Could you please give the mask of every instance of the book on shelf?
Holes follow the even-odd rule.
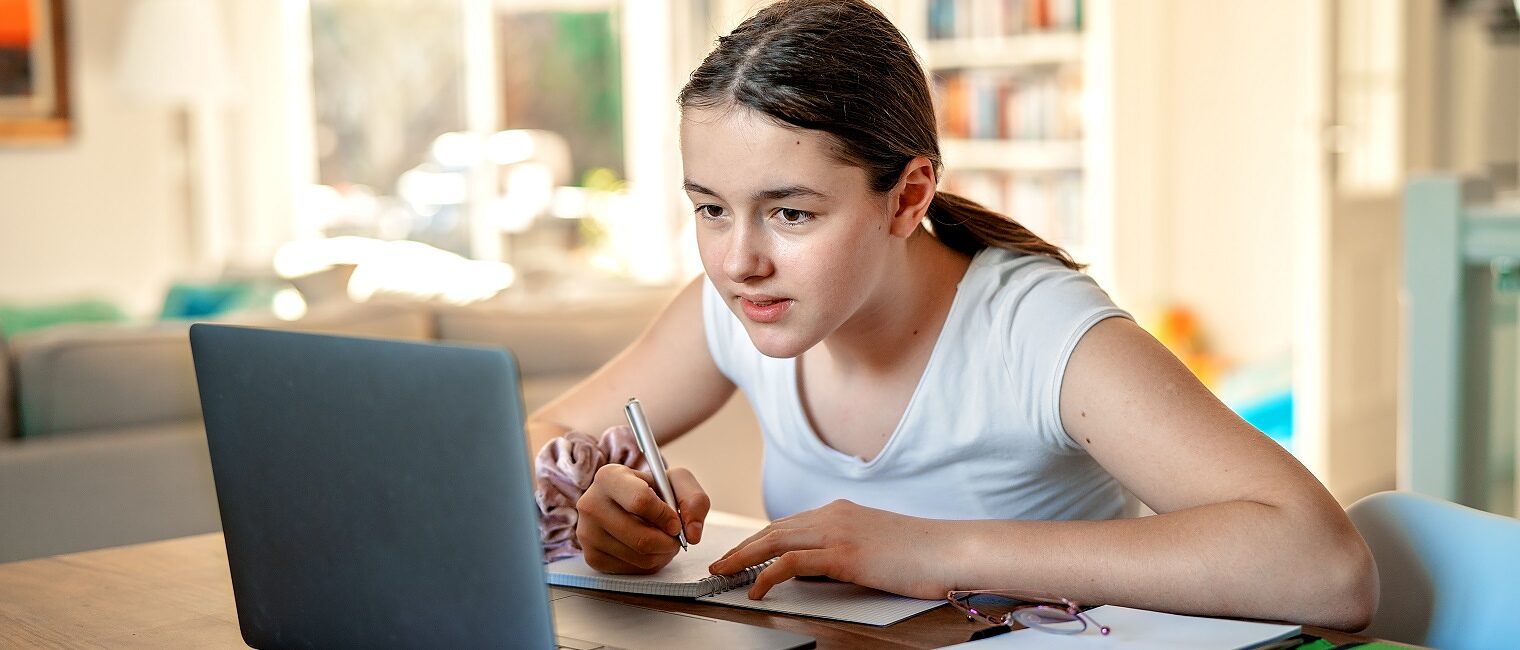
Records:
[[[1085,248],[1088,236],[1084,211],[1084,157],[1083,0],[925,0],[927,39],[923,44],[940,133],[945,170],[941,187],[1010,217],[1042,237],[1076,252]]]
[[[1083,24],[1083,0],[927,0],[928,37],[932,40],[974,38],[992,38],[1051,31],[1080,31]]]
[[[1080,172],[1026,173],[999,171],[973,171],[951,170],[944,179],[943,189],[975,201],[994,211],[1007,216],[1044,238],[1064,247],[1081,248],[1085,242],[1083,222],[1082,177]]]
[[[947,71],[933,76],[933,93],[942,136],[954,138],[981,139],[1065,140],[1080,138],[1082,134],[1082,80],[1080,67],[1067,65],[1043,71],[997,69],[972,69]]]

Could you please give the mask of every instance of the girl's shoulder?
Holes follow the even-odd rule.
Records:
[[[1031,299],[1043,302],[1076,301],[1085,304],[1096,302],[1109,306],[1114,306],[1107,293],[1086,273],[1068,268],[1058,261],[1046,256],[990,247],[978,252],[974,257],[958,290],[984,299],[1018,304]]]
[[[1008,343],[1008,358],[1015,360],[1043,351],[1053,351],[1062,356],[1096,321],[1115,316],[1132,319],[1091,277],[1048,257],[999,249],[988,249],[977,253],[958,290],[957,300],[964,303],[962,327],[968,332],[981,330]]]

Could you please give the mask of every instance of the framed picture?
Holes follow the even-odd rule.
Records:
[[[70,133],[64,0],[0,0],[0,145],[57,141],[66,139]]]

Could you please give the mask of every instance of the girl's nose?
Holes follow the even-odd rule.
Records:
[[[764,277],[770,273],[770,264],[764,250],[763,234],[752,224],[742,220],[736,222],[730,233],[727,250],[723,262],[723,270],[731,281],[742,282],[759,277]]]

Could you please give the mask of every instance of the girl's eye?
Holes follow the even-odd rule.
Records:
[[[783,224],[790,226],[797,226],[806,223],[814,218],[813,214],[805,211],[787,208],[779,208],[777,214]]]
[[[722,215],[722,207],[710,204],[704,204],[696,207],[696,212],[699,217],[710,219],[720,218]]]

